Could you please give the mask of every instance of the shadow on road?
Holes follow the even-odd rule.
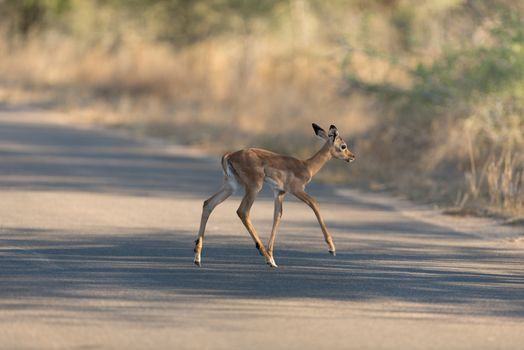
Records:
[[[57,125],[22,124],[2,121],[0,125],[0,150],[2,177],[0,187],[36,190],[69,190],[89,192],[104,192],[149,195],[169,194],[175,191],[179,193],[186,191],[194,195],[211,193],[221,186],[221,178],[219,163],[191,157],[163,155],[156,152],[149,152],[143,143],[126,138],[117,137],[94,131],[67,128]]]
[[[219,157],[211,158],[165,154],[146,146],[145,142],[100,131],[76,129],[59,125],[31,123],[20,123],[0,119],[0,188],[42,191],[75,191],[146,196],[190,196],[205,199],[220,189],[223,177]],[[393,210],[389,206],[376,203],[360,202],[358,198],[347,199],[336,196],[331,187],[312,182],[308,187],[308,192],[319,197],[320,203],[327,197],[330,203],[348,203],[357,208],[384,210]],[[265,189],[260,194],[260,198],[272,197],[272,191]]]
[[[96,298],[96,291],[105,291],[117,299],[126,298],[118,295],[118,290],[160,291],[169,296],[184,295],[194,299],[203,297],[260,299],[291,298],[321,298],[325,300],[364,300],[385,299],[423,303],[432,309],[441,305],[479,304],[484,305],[480,312],[495,316],[524,317],[524,277],[511,271],[478,272],[482,269],[456,268],[466,260],[486,267],[514,257],[510,253],[503,255],[494,250],[459,246],[446,254],[439,252],[438,244],[433,247],[434,253],[411,244],[379,244],[373,240],[373,247],[364,251],[347,250],[333,258],[323,251],[308,251],[285,248],[278,250],[278,262],[282,266],[275,270],[266,267],[247,238],[243,240],[236,236],[221,237],[220,241],[210,238],[205,251],[203,268],[198,268],[192,265],[192,243],[188,232],[146,232],[115,236],[110,234],[81,239],[73,234],[69,236],[62,232],[59,239],[41,240],[42,235],[49,236],[49,232],[37,230],[15,230],[7,228],[0,234],[2,277],[4,284],[0,290],[0,298],[16,298],[21,300],[33,298],[75,298],[82,299]],[[511,303],[511,308],[501,307],[497,302]],[[461,312],[447,308],[442,313]],[[24,308],[22,303],[6,307]]]

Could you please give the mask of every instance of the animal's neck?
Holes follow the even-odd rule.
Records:
[[[325,164],[328,161],[332,158],[330,151],[330,145],[327,141],[324,146],[316,153],[310,158],[305,161],[307,167],[311,175],[314,176]]]

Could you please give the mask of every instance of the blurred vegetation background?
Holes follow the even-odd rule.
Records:
[[[336,124],[359,158],[352,166],[333,163],[322,175],[323,181],[351,183],[374,189],[392,189],[416,199],[450,208],[456,213],[493,214],[516,218],[524,213],[524,2],[507,0],[189,0],[0,0],[0,105],[44,107],[65,111],[74,122],[102,124],[197,146],[215,153],[255,145],[305,158],[318,147],[309,123]]]

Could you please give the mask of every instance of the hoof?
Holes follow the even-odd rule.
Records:
[[[198,266],[199,267],[201,267],[201,258],[199,254],[195,256],[194,260],[194,264]]]
[[[267,264],[272,268],[277,268],[278,266],[275,262],[272,256],[268,262],[267,260]]]
[[[329,252],[332,256],[336,256],[336,252],[333,250],[329,250]]]

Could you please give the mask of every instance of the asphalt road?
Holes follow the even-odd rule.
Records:
[[[524,340],[524,245],[501,234],[506,228],[491,227],[493,236],[474,219],[450,219],[434,215],[428,219],[396,205],[396,200],[314,184],[310,190],[317,198],[338,250],[336,258],[329,255],[313,212],[302,203],[288,198],[284,203],[284,214],[274,253],[279,269],[268,269],[235,213],[241,197],[237,194],[216,209],[209,222],[200,269],[193,265],[193,244],[198,227],[202,201],[219,188],[222,181],[219,160],[179,147],[165,147],[104,131],[76,128],[55,122],[50,112],[5,110],[0,115],[0,349],[390,349],[523,349]],[[265,192],[253,207],[253,221],[264,241],[268,239],[272,216],[272,198]]]

